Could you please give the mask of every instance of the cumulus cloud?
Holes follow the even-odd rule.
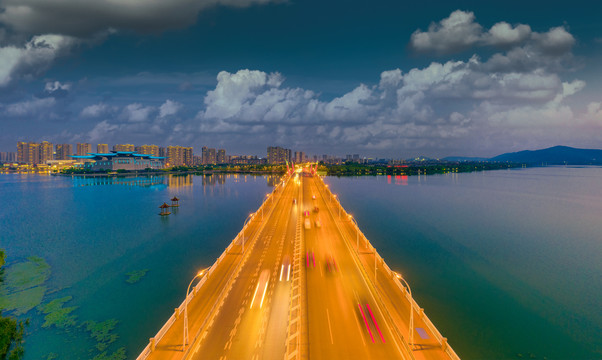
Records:
[[[0,78],[0,87],[4,87],[21,78],[41,76],[52,65],[55,59],[68,53],[75,46],[82,43],[94,44],[100,42],[108,35],[123,30],[131,30],[139,32],[159,32],[169,29],[186,27],[193,24],[196,20],[199,12],[209,7],[220,5],[236,7],[245,7],[257,4],[263,4],[279,0],[177,0],[165,1],[129,0],[125,1],[105,0],[88,1],[74,0],[0,0]]]
[[[182,104],[179,103],[168,99],[159,107],[159,117],[163,118],[166,117],[174,115],[178,113],[182,107]]]
[[[457,10],[438,23],[431,23],[427,31],[417,30],[410,37],[410,47],[417,52],[447,54],[456,53],[474,47],[492,46],[502,48],[510,48],[526,46],[536,52],[549,56],[560,56],[569,53],[576,40],[563,26],[553,28],[546,32],[540,33],[533,31],[529,25],[522,24],[512,25],[506,22],[500,22],[493,25],[489,30],[485,30],[481,25],[475,22],[475,13]]]
[[[125,121],[134,122],[144,122],[148,120],[151,113],[156,111],[156,108],[149,106],[144,106],[139,103],[134,103],[126,106],[125,107],[122,112],[121,116],[127,120]]]
[[[379,83],[372,86],[362,84],[342,95],[329,101],[320,100],[318,93],[305,89],[285,87],[282,75],[242,69],[236,73],[219,72],[216,88],[208,92],[204,100],[206,108],[197,114],[198,128],[189,130],[207,134],[254,134],[254,139],[276,139],[291,143],[301,135],[314,145],[336,145],[375,150],[409,147],[440,147],[455,143],[460,144],[486,128],[495,132],[507,127],[526,130],[536,126],[557,126],[572,121],[576,115],[563,101],[586,87],[584,81],[563,82],[557,74],[538,69],[525,72],[490,72],[488,63],[475,56],[466,61],[435,62],[424,68],[415,68],[405,73],[398,69],[382,72]],[[599,111],[592,105],[592,113]]]
[[[69,36],[57,35],[41,35],[32,37],[30,41],[21,46],[12,45],[3,47],[0,47],[0,87],[6,86],[14,80],[24,77],[38,76],[45,72],[57,58],[68,53],[73,47],[79,43],[77,39]]]
[[[196,21],[198,13],[204,9],[218,5],[237,7],[244,7],[272,2],[272,0],[177,0],[165,1],[129,0],[125,1],[103,0],[90,1],[72,0],[0,0],[0,22],[13,31],[18,33],[32,35],[53,33],[85,38],[110,29],[123,30],[132,30],[140,32],[155,32],[192,25]]]

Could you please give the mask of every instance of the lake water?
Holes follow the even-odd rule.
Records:
[[[325,179],[392,269],[405,275],[419,304],[463,359],[602,359],[602,168],[549,167],[434,176],[334,178]],[[24,359],[90,359],[105,351],[108,356],[123,347],[128,358],[134,358],[183,299],[185,288],[197,270],[210,265],[239,231],[247,215],[255,210],[271,188],[272,178],[248,176],[195,176],[142,178],[117,180],[24,175],[1,175],[0,180],[0,248],[7,249],[8,269],[32,256],[42,257],[52,269],[42,303],[72,295],[64,307],[73,307],[74,325],[43,328],[44,318],[35,307],[20,318],[30,318]],[[90,320],[99,322],[111,319],[119,320],[113,332],[120,336],[106,348],[97,349],[98,338],[93,339],[82,324]],[[174,196],[180,197],[181,207],[168,217],[158,217],[158,205]],[[137,283],[126,283],[128,272],[149,269]]]

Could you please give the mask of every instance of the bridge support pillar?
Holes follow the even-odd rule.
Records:
[[[178,319],[180,314],[179,312],[179,308],[175,308],[174,311],[174,316],[177,321]]]
[[[424,308],[420,308],[419,310],[419,314],[422,319],[424,316]]]
[[[155,351],[156,345],[156,341],[154,337],[149,339],[150,348],[151,352]]]
[[[444,351],[446,350],[448,345],[447,340],[447,338],[443,337],[442,340],[442,350]]]

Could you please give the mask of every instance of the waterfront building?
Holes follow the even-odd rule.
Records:
[[[156,145],[143,145],[139,146],[136,146],[135,149],[136,153],[141,154],[153,155],[158,157],[159,156],[159,147]]]
[[[15,152],[0,152],[0,163],[13,163],[17,162],[17,153]]]
[[[92,147],[91,144],[87,143],[77,143],[76,148],[77,146],[77,155],[82,156],[86,155],[92,151]]]
[[[217,163],[219,164],[223,164],[227,163],[226,154],[226,153],[225,149],[219,149],[217,152]]]
[[[164,168],[164,158],[151,155],[142,154],[138,154],[134,152],[129,152],[113,151],[110,153],[91,153],[88,155],[79,155],[71,156],[72,158],[85,161],[83,168],[93,171],[101,171],[108,170],[112,171],[121,170],[133,170],[160,169]]]
[[[284,164],[287,162],[291,163],[291,150],[279,147],[271,147],[271,146],[267,148],[267,158],[268,164]]]
[[[162,157],[167,157],[167,152],[165,147],[159,147],[159,156]]]
[[[108,153],[109,151],[108,144],[98,144],[97,147],[97,153]]]
[[[54,148],[53,144],[47,141],[43,141],[40,145],[39,150],[39,158],[38,163],[41,164],[45,164],[49,160],[53,160],[54,158]]]
[[[134,152],[135,150],[135,146],[132,144],[117,144],[113,146],[113,151],[120,152]]]
[[[39,160],[39,144],[31,142],[17,142],[17,162],[32,165],[38,164]]]
[[[57,143],[56,148],[55,160],[73,160],[69,157],[74,154],[73,153],[73,148],[72,144],[58,144]]]
[[[216,164],[217,162],[216,148],[209,148],[205,146],[202,149],[202,161],[204,165],[212,164]]]
[[[169,166],[193,166],[193,147],[172,146],[168,146],[165,152],[166,152],[167,164]]]

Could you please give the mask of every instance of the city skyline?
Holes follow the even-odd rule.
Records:
[[[358,2],[336,3],[236,0],[225,3],[189,3],[183,0],[160,5],[134,2],[128,5],[102,2],[81,6],[75,1],[17,2],[0,1],[2,36],[0,40],[0,102],[1,120],[0,151],[11,151],[17,141],[49,141],[53,143],[101,142],[110,137],[117,143],[183,144],[199,148],[207,144],[237,153],[262,153],[267,144],[278,144],[312,153],[362,153],[369,157],[460,156],[492,156],[506,152],[563,145],[585,148],[601,148],[598,133],[602,126],[601,74],[602,26],[595,16],[597,4],[575,3],[571,7],[539,1],[493,4],[436,2],[426,8],[411,8],[408,3],[380,0],[367,7]]]

